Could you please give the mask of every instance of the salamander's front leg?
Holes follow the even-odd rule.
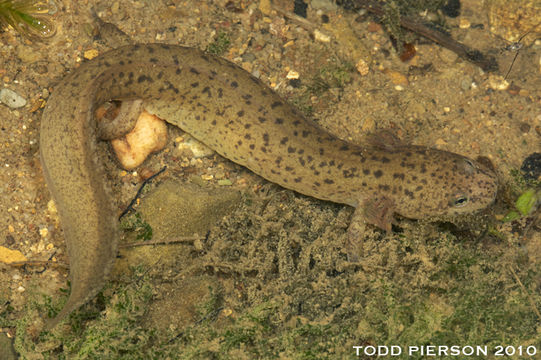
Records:
[[[364,200],[355,210],[351,218],[349,229],[348,227],[346,249],[348,256],[348,260],[352,262],[358,262],[363,255],[363,239],[366,233],[366,228],[367,224],[374,225],[387,232],[391,232],[391,228],[395,206],[393,201],[385,197]]]

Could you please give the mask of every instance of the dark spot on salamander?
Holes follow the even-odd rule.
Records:
[[[152,78],[148,76],[142,75],[140,75],[137,80],[138,83],[141,83],[145,81],[152,82]]]
[[[296,148],[290,147],[289,146],[287,150],[289,154],[290,153],[294,153],[296,150]]]
[[[305,165],[305,161],[303,157],[299,157],[299,163],[302,164],[300,165],[304,167]]]
[[[368,169],[363,169],[362,171],[364,175],[369,175],[370,174],[370,170]]]
[[[190,69],[191,74],[192,73],[198,75],[200,75],[200,72],[196,69],[192,67]]]
[[[250,140],[251,139],[251,135],[249,134],[245,134],[244,137],[245,139]]]
[[[294,182],[298,183],[302,181],[302,177],[298,177],[294,179]]]
[[[349,146],[345,144],[343,145],[338,149],[341,151],[345,151],[349,150]]]
[[[154,63],[158,63],[158,59],[156,58],[150,58],[149,60],[150,62],[156,64]]]
[[[309,131],[303,130],[302,133],[302,137],[304,138],[309,137],[307,136],[311,133]]]
[[[399,179],[404,180],[405,176],[405,174],[403,173],[394,173],[393,176],[394,179]]]
[[[382,163],[389,163],[390,161],[390,159],[385,157],[382,157],[381,160]]]
[[[410,191],[409,192],[406,188],[406,190],[404,190],[404,194],[410,198],[412,199],[416,198],[414,196],[414,193]]]
[[[377,171],[374,171],[373,175],[375,176],[373,177],[380,178],[383,174],[384,173],[380,170],[376,170]]]
[[[281,145],[285,145],[288,141],[289,140],[288,137],[285,137],[281,139],[280,142]]]
[[[350,178],[354,177],[357,169],[356,168],[353,168],[349,169],[343,170],[343,174],[344,178]]]
[[[237,112],[237,116],[239,117],[243,117],[245,113],[244,110],[241,110]]]
[[[324,182],[327,184],[334,184],[334,181],[331,179],[324,179]]]
[[[179,68],[178,67],[175,71],[176,75],[179,75],[181,73],[181,69]]]
[[[273,109],[279,106],[282,106],[283,104],[283,103],[279,101],[276,101],[271,104],[271,108]]]
[[[252,151],[253,150],[255,149],[255,144],[250,144],[249,147]]]
[[[289,166],[287,166],[286,165],[285,170],[289,172],[293,171],[293,168]]]
[[[263,153],[267,153],[267,151],[266,147],[262,146],[260,149]]]
[[[389,191],[390,190],[390,186],[385,184],[380,184],[379,186],[378,184],[378,189],[385,191]]]
[[[236,88],[238,87],[238,83],[236,81],[232,81],[230,85],[232,88]]]
[[[244,126],[245,129],[249,129],[252,125],[253,124],[248,123],[247,122]]]
[[[283,118],[276,118],[275,121],[276,124],[283,124],[284,120]]]
[[[198,87],[199,86],[199,82],[195,82],[190,84],[192,88]]]
[[[267,119],[263,117],[258,117],[259,122],[262,123],[266,122]]]
[[[222,98],[223,96],[223,90],[222,88],[218,88],[218,98]]]
[[[269,135],[268,133],[264,133],[263,136],[263,140],[266,144],[267,146],[269,139]]]
[[[426,173],[427,169],[426,170],[426,165],[423,163],[422,163],[420,168],[420,172],[422,173]]]
[[[210,87],[206,86],[208,87],[205,87],[202,91],[202,93],[206,93],[208,97],[209,98],[213,97],[212,96],[211,92]]]

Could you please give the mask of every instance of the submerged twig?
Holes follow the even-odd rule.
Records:
[[[150,240],[141,242],[137,242],[122,244],[119,245],[119,248],[126,248],[143,246],[158,245],[167,245],[177,243],[183,243],[192,244],[198,240],[205,240],[205,237],[196,235],[193,236],[177,237],[159,240]]]
[[[127,207],[121,214],[118,219],[122,219],[129,211],[133,210],[133,207],[138,199],[140,198],[143,188],[155,178],[165,171],[167,168],[167,166],[165,166],[155,174],[146,179],[142,184],[138,190],[135,196]]]
[[[541,319],[541,314],[536,305],[534,300],[533,299],[530,294],[522,283],[520,279],[517,275],[513,268],[509,265],[509,269],[515,279],[521,288],[525,293],[527,297],[531,307],[536,314],[539,319],[540,321]]]

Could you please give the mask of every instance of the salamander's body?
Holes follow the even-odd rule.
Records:
[[[393,212],[412,218],[474,211],[485,207],[493,201],[497,187],[494,173],[480,164],[456,154],[423,147],[402,145],[361,147],[336,138],[302,116],[258,80],[234,64],[192,48],[159,44],[124,46],[80,66],[56,86],[43,115],[41,130],[41,157],[48,185],[57,204],[67,243],[72,290],[69,300],[52,325],[93,296],[102,286],[115,258],[118,233],[115,211],[105,183],[103,170],[96,153],[97,131],[93,115],[95,106],[111,99],[144,99],[146,109],[189,133],[225,157],[286,188],[317,198],[350,205],[357,208],[354,218],[389,230]]]

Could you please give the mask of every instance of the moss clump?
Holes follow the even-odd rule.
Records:
[[[221,56],[225,53],[229,46],[231,42],[229,35],[225,32],[221,31],[219,31],[216,36],[215,40],[207,46],[207,47],[206,51],[212,54],[217,56]]]

